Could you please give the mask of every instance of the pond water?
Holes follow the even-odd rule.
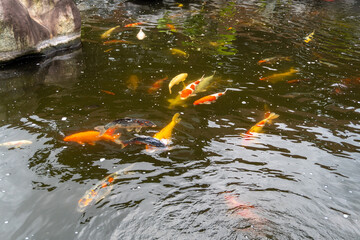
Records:
[[[0,143],[18,140],[29,140],[33,143],[16,148],[0,147],[0,232],[3,239],[358,239],[360,235],[359,147],[360,137],[360,94],[360,2],[347,0],[287,1],[283,0],[205,1],[114,1],[77,1],[82,15],[82,47],[45,59],[35,59],[0,68]],[[78,132],[92,130],[97,126],[125,117],[146,119],[155,122],[157,128],[142,128],[140,132],[120,131],[122,141],[137,136],[152,136],[168,124],[175,113],[180,113],[181,120],[174,128],[169,148],[147,151],[143,145],[130,145],[124,148],[112,142],[99,141],[94,145],[63,141],[64,137]],[[122,175],[114,181],[108,195],[96,203],[88,206],[81,212],[77,211],[79,199],[107,175],[133,164],[132,174]],[[171,79],[181,73],[188,73],[185,85],[216,73],[207,90],[182,101],[173,101],[183,87],[183,83],[173,86],[171,95],[167,87]],[[250,137],[245,133],[265,116],[267,111],[279,114],[272,124],[266,123],[261,132]],[[196,99],[228,90],[212,104],[192,105]],[[148,91],[156,81],[167,77],[159,89]],[[99,37],[106,31],[116,26],[106,39]],[[147,35],[142,41],[136,37],[140,29]],[[123,27],[132,23],[143,23],[132,27]],[[279,57],[272,62],[265,59]]]

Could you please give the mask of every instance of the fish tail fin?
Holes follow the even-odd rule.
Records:
[[[169,85],[169,89],[170,95],[172,92],[171,91],[171,87]]]
[[[270,124],[273,122],[271,121],[279,117],[279,115],[274,113],[270,113],[269,111],[269,114],[267,118],[266,118],[269,124]]]
[[[181,121],[181,118],[179,118],[180,114],[178,113],[177,113],[173,116],[172,120],[173,122],[178,123]]]
[[[100,136],[102,136],[106,131],[104,126],[97,126],[94,128],[95,130],[100,132],[99,135]]]

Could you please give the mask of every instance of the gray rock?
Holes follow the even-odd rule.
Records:
[[[81,24],[80,13],[73,0],[0,0],[0,63],[12,60],[22,56],[33,54],[46,54],[54,51],[60,48],[64,48],[80,44],[80,38]]]

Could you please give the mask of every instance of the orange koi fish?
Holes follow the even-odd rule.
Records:
[[[105,41],[104,40],[103,45],[115,44],[120,43],[130,44],[132,42],[124,40],[120,40],[114,39],[114,40]]]
[[[110,95],[115,95],[115,93],[110,91],[104,90],[102,90],[100,91]]]
[[[174,25],[172,24],[166,24],[166,27],[170,29],[170,31],[175,32],[177,31]]]
[[[274,64],[280,61],[291,61],[291,58],[289,57],[276,56],[274,57],[266,58],[258,61],[258,65],[267,64]]]
[[[101,37],[102,39],[105,38],[109,37],[114,30],[120,27],[121,26],[116,26],[106,31],[102,34],[101,34],[100,38]]]
[[[265,125],[266,123],[271,124],[273,119],[275,119],[279,117],[279,115],[274,113],[268,112],[265,113],[265,118],[259,122],[257,123],[246,132],[245,137],[249,137],[253,135],[255,133],[260,133]]]
[[[203,97],[195,101],[194,101],[193,105],[206,104],[210,104],[216,101],[218,98],[226,93],[226,91],[218,93],[217,93]]]
[[[111,191],[112,190],[114,181],[119,178],[119,176],[123,175],[130,174],[129,170],[135,165],[133,164],[123,169],[121,169],[107,176],[96,184],[96,185],[87,191],[85,193],[82,198],[78,201],[77,211],[79,212],[83,212],[89,205],[94,204],[98,202],[107,196]]]
[[[282,73],[278,73],[271,75],[267,77],[260,78],[261,81],[267,81],[273,83],[275,83],[281,81],[290,76],[291,76],[296,73],[300,71],[299,70],[294,68],[290,68],[287,72]]]
[[[156,81],[148,90],[148,94],[149,92],[150,94],[158,90],[162,85],[164,81],[168,79],[167,75],[166,77]]]
[[[138,23],[133,23],[125,25],[124,27],[133,27],[144,24],[144,22],[136,22]]]
[[[198,80],[197,80],[192,83],[188,85],[180,92],[179,91],[180,97],[183,100],[187,98],[192,95],[196,88],[204,78],[204,76],[203,76]]]
[[[76,142],[82,145],[86,143],[87,143],[91,145],[95,145],[96,142],[101,140],[114,142],[118,144],[119,144],[123,143],[119,140],[119,138],[121,134],[119,133],[120,134],[111,135],[114,133],[114,129],[110,129],[102,135],[100,137],[100,132],[96,131],[86,131],[73,134],[64,138],[65,143],[66,142]]]

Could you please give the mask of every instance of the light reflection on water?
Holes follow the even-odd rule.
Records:
[[[31,140],[34,144],[14,149],[0,147],[0,232],[10,239],[208,239],[263,239],[267,238],[284,239],[355,239],[358,235],[360,196],[358,189],[359,143],[358,105],[359,49],[359,4],[351,1],[336,2],[314,1],[291,2],[283,1],[210,1],[206,4],[195,1],[185,2],[182,8],[171,0],[149,6],[130,2],[77,1],[81,6],[83,18],[83,46],[81,50],[5,69],[0,74],[0,142],[24,139]],[[138,134],[152,136],[167,124],[175,112],[180,112],[182,120],[173,131],[172,147],[165,151],[148,152],[141,146],[133,146],[122,149],[111,143],[99,143],[94,146],[63,142],[63,137],[125,116],[149,119],[158,125],[158,129],[144,129]],[[211,105],[191,106],[194,100],[205,95],[201,93],[186,102],[187,107],[177,106],[170,110],[168,100],[176,95],[169,96],[167,81],[155,94],[148,94],[148,88],[157,80],[166,76],[170,78],[182,72],[189,72],[189,81],[213,74],[215,69],[215,84],[208,89],[209,95],[231,87],[242,91],[231,91]],[[134,174],[120,178],[108,196],[82,213],[76,212],[77,202],[84,193],[107,175],[135,163]],[[144,20],[145,40],[139,41],[134,37],[140,28],[121,29],[113,34],[112,39],[132,40],[133,44],[104,45],[99,35],[111,27]],[[241,135],[264,117],[265,107],[281,116],[251,140],[245,140]],[[286,71],[292,67],[300,68],[296,78],[307,80],[296,84],[263,82],[258,79],[274,73]],[[292,61],[261,67],[256,63],[261,59],[278,55],[291,56]],[[228,206],[226,196],[233,196],[241,202],[255,206],[248,211]],[[128,78],[134,74],[139,78],[139,87],[134,90],[128,89]],[[189,54],[188,58],[172,55],[169,48],[180,48]],[[308,44],[303,43],[303,38],[315,29],[315,38]],[[167,23],[174,24],[178,32],[172,32],[163,27]],[[131,138],[135,133],[123,133],[123,138]],[[113,91],[115,95],[106,94],[100,90]],[[182,88],[176,85],[174,93]]]

